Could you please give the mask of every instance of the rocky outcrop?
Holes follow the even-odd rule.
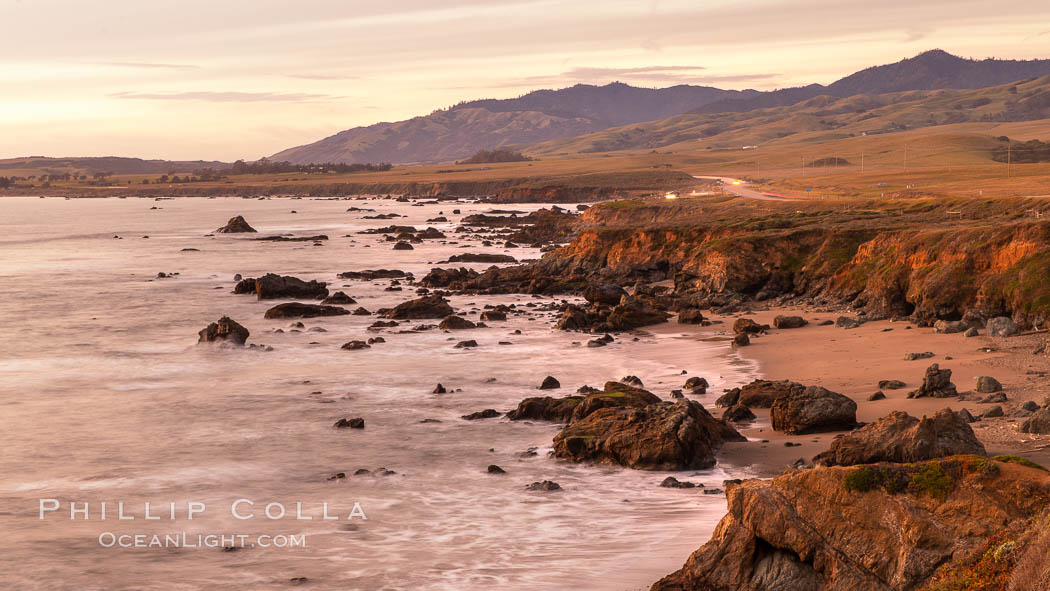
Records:
[[[594,305],[599,305],[614,306],[620,303],[621,299],[628,293],[616,284],[597,284],[591,285],[584,289],[582,295],[587,302]]]
[[[264,317],[268,319],[295,318],[306,318],[349,315],[350,311],[342,307],[314,304],[307,304],[295,302],[290,302],[277,305],[269,309],[265,312]]]
[[[716,406],[729,407],[738,404],[751,408],[770,408],[776,399],[790,394],[803,392],[806,387],[799,383],[788,380],[773,381],[767,380],[755,380],[743,387],[730,389],[716,401]]]
[[[234,294],[256,294],[259,299],[322,299],[330,295],[325,283],[314,280],[308,282],[292,276],[285,276],[269,273],[259,278],[246,278],[238,282],[234,289]]]
[[[490,253],[464,253],[450,256],[446,263],[513,263],[517,262],[515,258],[509,255]]]
[[[908,398],[934,397],[939,398],[956,397],[958,394],[956,387],[951,381],[952,370],[948,369],[940,369],[937,363],[930,365],[927,369],[924,376],[923,382],[918,389],[909,393]]]
[[[856,415],[857,404],[846,396],[836,393],[819,386],[809,386],[800,391],[794,390],[787,394],[776,398],[771,405],[770,414],[773,430],[796,435],[837,430],[852,429],[857,426]]]
[[[450,315],[446,317],[439,323],[438,328],[442,330],[464,330],[477,328],[477,325],[471,321],[456,315]]]
[[[1037,411],[1023,422],[1020,428],[1021,432],[1035,434],[1050,434],[1050,409],[1043,408]]]
[[[912,591],[926,583],[939,567],[951,561],[982,556],[986,543],[1011,526],[1039,513],[1050,501],[1050,475],[1038,469],[1005,462],[963,456],[910,465],[884,464],[861,467],[820,468],[790,472],[770,480],[750,480],[726,486],[728,513],[718,525],[710,541],[694,553],[681,569],[652,585],[652,591]],[[961,584],[951,589],[972,588]]]
[[[507,417],[512,420],[540,420],[556,422],[575,422],[602,408],[617,407],[641,408],[660,402],[660,398],[645,390],[610,381],[605,384],[603,391],[559,398],[547,397],[530,397],[521,401],[516,409],[508,413]]]
[[[882,462],[909,463],[954,455],[969,454],[985,455],[985,448],[977,439],[967,420],[949,409],[942,409],[929,418],[918,419],[902,411],[895,411],[873,423],[864,426],[834,441],[829,449],[814,458],[814,462],[827,466],[864,464]]]
[[[562,316],[556,324],[557,328],[564,330],[573,330],[597,333],[606,332],[620,332],[664,322],[670,317],[669,313],[659,308],[650,299],[626,296],[617,305],[609,306],[596,303],[586,309],[571,304],[565,308]]]
[[[211,323],[205,328],[199,331],[199,343],[220,343],[235,346],[243,346],[250,335],[249,330],[227,316],[224,316],[216,322]]]
[[[258,232],[250,226],[242,216],[238,215],[230,219],[227,224],[217,229],[215,233],[253,233]]]
[[[383,314],[384,317],[394,319],[429,319],[444,318],[454,314],[454,310],[442,296],[423,296],[403,303]]]
[[[554,456],[576,462],[594,462],[615,464],[638,469],[666,470],[701,469],[712,467],[715,463],[714,453],[725,441],[744,441],[743,437],[726,423],[711,416],[700,404],[693,401],[681,400],[675,403],[660,402],[637,408],[619,406],[602,408],[569,425],[554,438]]]

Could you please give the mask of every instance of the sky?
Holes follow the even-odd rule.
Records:
[[[937,47],[963,57],[1050,58],[1050,1],[1013,0],[1007,4],[982,0],[390,0],[383,2],[348,0],[0,0],[0,156],[125,156],[187,160],[252,160],[353,127],[420,116],[467,99],[514,97],[534,89],[619,81],[646,88],[688,84],[767,90],[816,82],[829,83],[864,67],[897,61]]]

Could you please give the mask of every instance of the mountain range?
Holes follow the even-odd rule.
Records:
[[[867,68],[827,85],[815,84],[766,92],[682,85],[661,89],[636,88],[619,82],[602,86],[580,85],[558,90],[538,90],[514,99],[488,99],[461,103],[453,107],[403,121],[352,128],[310,144],[287,149],[270,156],[272,160],[285,160],[295,163],[339,162],[380,162],[403,163],[441,162],[463,158],[483,149],[557,142],[622,126],[692,114],[713,116],[795,105],[820,97],[846,98],[855,96],[952,89],[980,89],[1050,74],[1050,60],[974,60],[954,56],[942,50],[932,50],[895,63]]]

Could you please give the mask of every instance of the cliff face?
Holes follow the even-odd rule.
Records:
[[[852,212],[832,211],[815,204],[793,204],[760,213],[738,204],[718,204],[693,209],[619,202],[593,208],[585,214],[583,228],[573,243],[544,258],[534,269],[534,275],[593,277],[623,283],[673,279],[678,297],[692,298],[701,305],[722,305],[735,300],[804,297],[852,305],[879,316],[908,316],[925,325],[938,319],[975,320],[1007,315],[1023,326],[1045,326],[1050,313],[1050,222],[1024,213],[1027,203],[1000,204],[1002,210],[979,212],[980,204],[946,203],[937,207],[924,200],[894,211],[887,208]],[[975,216],[953,221],[944,219],[941,209],[970,208]]]
[[[849,468],[820,468],[791,473],[769,480],[750,480],[727,487],[729,509],[708,543],[695,552],[681,569],[653,585],[653,591],[849,591],[918,589],[936,575],[943,581],[952,575],[953,565],[982,558],[981,553],[1001,547],[1018,552],[1011,567],[1015,565],[1027,540],[1025,530],[1050,501],[1050,474],[1037,468],[971,456],[959,456],[922,464],[887,464]],[[857,476],[871,473],[890,475],[875,484]]]

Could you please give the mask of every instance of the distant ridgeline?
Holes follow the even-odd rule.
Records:
[[[1014,143],[1007,146],[1003,146],[995,149],[992,157],[996,162],[1011,163],[1029,163],[1050,162],[1050,142],[1045,142],[1038,140],[1029,140],[1031,141]],[[1010,141],[1005,137],[999,140]]]
[[[533,159],[526,156],[519,152],[508,150],[494,149],[496,150],[481,150],[477,152],[471,157],[461,161],[456,164],[477,164],[532,161]]]

